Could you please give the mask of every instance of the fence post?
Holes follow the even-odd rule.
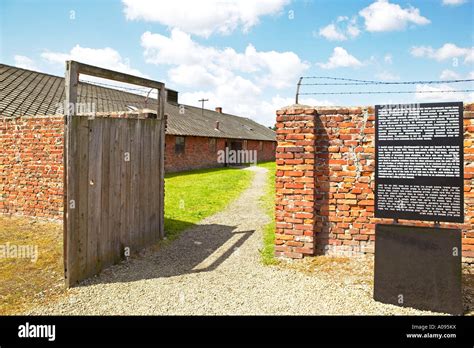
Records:
[[[75,138],[70,130],[72,123],[72,119],[76,114],[77,93],[78,79],[78,67],[76,62],[72,61],[66,61],[65,84],[65,104],[63,105],[65,113],[64,143],[63,152],[63,159],[64,167],[63,172],[64,176],[63,183],[63,195],[64,199],[63,210],[63,247],[64,267],[66,282],[66,287],[71,287],[71,268],[68,262],[69,249],[71,248],[71,236],[67,231],[74,231],[74,219],[69,219],[71,211],[69,207],[73,202],[68,201],[76,199],[70,196],[67,191],[71,189],[75,179],[75,173],[70,167],[72,158],[74,158],[77,147],[75,143]]]

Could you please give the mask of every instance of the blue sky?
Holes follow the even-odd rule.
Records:
[[[262,0],[152,1],[134,0],[70,1],[48,0],[0,0],[0,61],[4,63],[59,75],[64,74],[64,60],[70,59],[163,81],[171,88],[180,91],[180,102],[196,105],[201,97],[209,98],[206,108],[222,106],[227,112],[249,117],[267,125],[274,124],[275,110],[294,102],[295,87],[299,76],[325,76],[390,81],[454,79],[474,79],[474,59],[473,0],[435,0],[413,1],[379,0]],[[370,105],[382,103],[445,100],[473,100],[473,93],[433,93],[429,94],[377,95],[316,95],[302,96],[300,101],[307,104],[350,105]],[[474,89],[471,82],[460,85],[427,86],[423,85],[378,88],[318,87],[305,86],[301,92],[318,92],[392,90]]]

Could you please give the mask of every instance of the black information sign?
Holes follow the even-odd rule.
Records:
[[[434,103],[375,106],[376,128],[375,217],[384,218],[454,222],[464,223],[463,179],[463,102],[452,102],[448,103]]]
[[[462,289],[461,280],[461,230],[440,228],[404,226],[394,224],[390,225],[376,224],[375,240],[374,300],[382,302],[401,306],[441,312],[459,315],[463,313]]]

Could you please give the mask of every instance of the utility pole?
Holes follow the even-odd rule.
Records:
[[[203,117],[204,109],[204,103],[207,101],[209,101],[209,99],[203,99],[205,98],[199,100],[200,103],[201,101],[202,107],[202,115]]]

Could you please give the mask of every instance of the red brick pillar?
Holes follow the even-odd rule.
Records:
[[[314,108],[308,108],[304,109],[298,106],[294,106],[277,111],[277,117],[276,182],[276,221],[275,252],[276,256],[282,256],[292,258],[301,258],[305,255],[313,255],[315,248],[314,242],[315,216],[315,186],[314,177],[315,155],[315,124],[316,112]]]

